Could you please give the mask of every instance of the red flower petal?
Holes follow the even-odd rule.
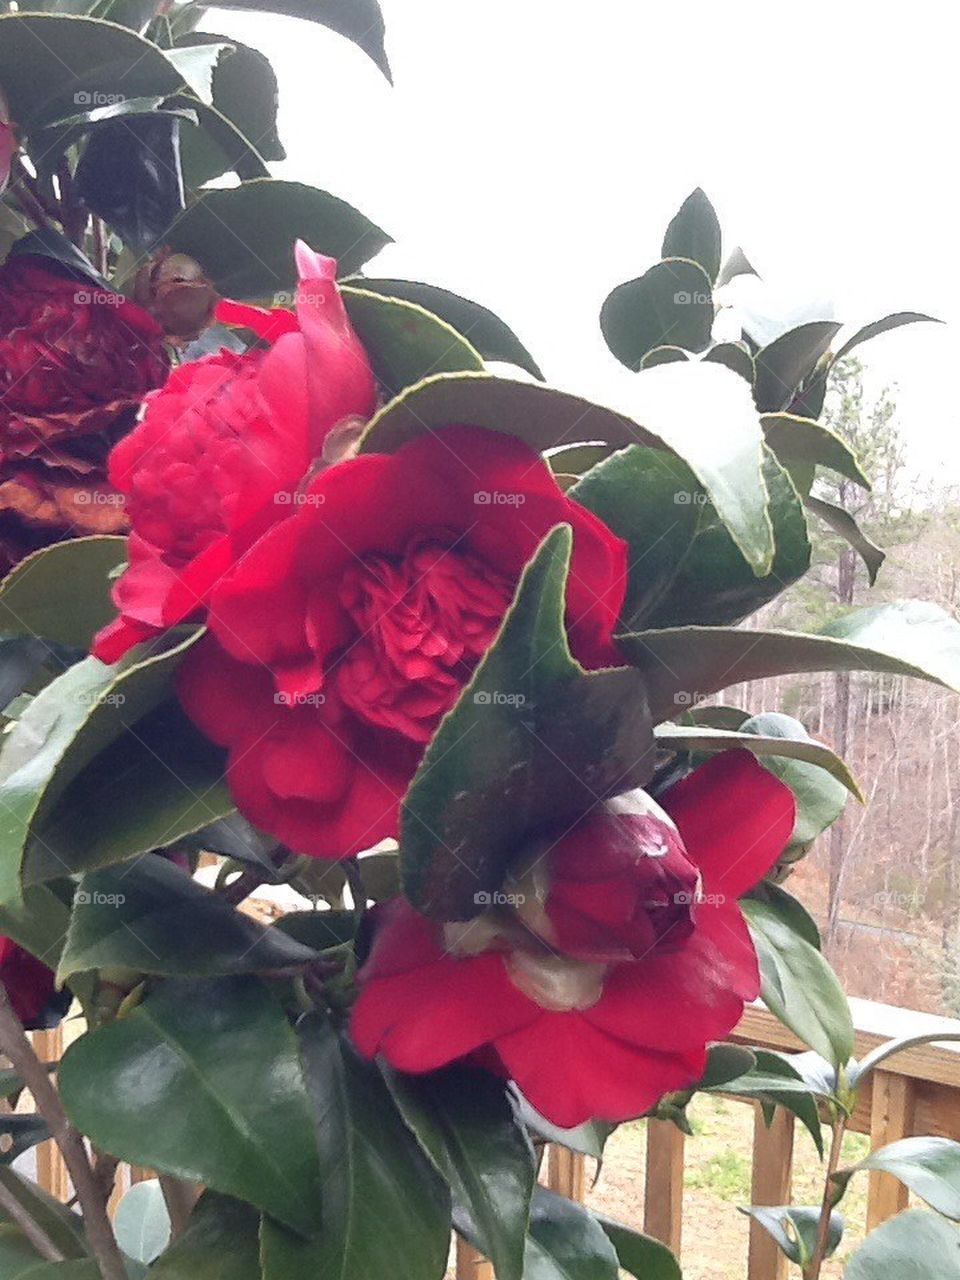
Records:
[[[757,884],[776,863],[790,839],[796,820],[796,802],[791,790],[758,762],[748,749],[719,753],[657,798],[676,823],[689,856],[702,872],[705,892],[735,899]]]

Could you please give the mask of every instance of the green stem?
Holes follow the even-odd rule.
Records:
[[[833,1123],[833,1134],[827,1168],[814,1254],[810,1262],[804,1270],[804,1280],[819,1280],[821,1269],[826,1257],[829,1241],[830,1220],[835,1201],[832,1179],[839,1166],[848,1117],[838,1111]]]

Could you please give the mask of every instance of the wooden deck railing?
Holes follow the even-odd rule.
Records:
[[[931,1134],[960,1139],[960,1044],[928,1044],[895,1055],[874,1071],[862,1088],[859,1104],[849,1126],[851,1131],[870,1135],[871,1149],[912,1134]],[[643,1223],[632,1223],[682,1254],[683,1232],[685,1136],[670,1122],[648,1120]],[[756,1103],[742,1102],[754,1110],[752,1153],[752,1203],[777,1205],[791,1203],[795,1117],[780,1110],[768,1129]],[[910,1035],[960,1031],[960,1022],[853,999],[858,1059],[886,1040]],[[733,1038],[746,1045],[787,1051],[802,1051],[802,1044],[763,1008],[749,1007]],[[552,1145],[547,1152],[542,1180],[553,1190],[580,1202],[585,1198],[585,1158],[564,1148]],[[748,1280],[786,1280],[788,1265],[770,1237],[755,1222],[750,1225]],[[907,1206],[907,1191],[890,1175],[870,1173],[866,1224],[869,1230]],[[51,1142],[37,1148],[37,1178],[43,1188],[62,1200],[68,1199],[68,1180],[59,1153]],[[457,1252],[457,1280],[492,1280],[492,1268],[477,1252],[459,1240]],[[37,1053],[46,1061],[58,1061],[65,1043],[63,1029],[34,1035]],[[123,1169],[118,1192],[146,1175],[143,1171]]]

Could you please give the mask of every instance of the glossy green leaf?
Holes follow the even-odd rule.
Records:
[[[819,951],[786,926],[779,917],[764,904],[754,900],[745,900],[742,904],[758,951],[762,983],[761,997],[770,1010],[809,1047],[837,1065],[845,1065],[853,1054],[854,1030],[849,1004],[837,977]]]
[[[887,1173],[897,1178],[935,1210],[954,1221],[960,1221],[960,1143],[944,1137],[919,1136],[904,1138],[875,1150],[857,1165],[852,1172],[867,1170]]]
[[[844,1280],[960,1280],[960,1234],[952,1225],[936,1215],[921,1209],[914,1209],[898,1215],[872,1232],[847,1266]]]
[[[706,1067],[702,1076],[695,1086],[696,1090],[717,1090],[723,1088],[726,1084],[751,1071],[756,1067],[756,1057],[750,1049],[736,1044],[720,1043],[709,1046]]]
[[[126,538],[110,536],[95,536],[67,540],[39,550],[21,561],[0,584],[0,635],[32,634],[62,645],[87,650],[97,631],[116,615],[110,596],[114,573],[126,562]]]
[[[862,530],[853,516],[841,507],[813,496],[808,496],[805,500],[807,508],[825,522],[832,530],[857,551],[867,568],[870,585],[874,586],[878,573],[886,558],[886,553],[872,541]]]
[[[391,1071],[386,1078],[401,1114],[457,1202],[466,1207],[474,1224],[482,1252],[493,1262],[498,1280],[522,1280],[525,1238],[531,1198],[536,1180],[536,1166],[532,1144],[517,1120],[505,1082],[483,1071],[457,1066],[424,1077],[404,1076]]]
[[[703,360],[724,365],[740,376],[752,387],[755,375],[755,369],[754,358],[746,344],[738,341],[734,342],[718,343],[704,354]]]
[[[537,1136],[600,1161],[602,1160],[605,1144],[617,1126],[610,1122],[592,1120],[571,1129],[562,1128],[555,1125],[540,1114],[513,1085],[518,1114],[522,1122]]]
[[[800,463],[824,466],[852,480],[866,489],[871,488],[870,483],[851,448],[840,436],[829,428],[813,420],[789,413],[765,414],[761,419],[767,443],[783,464]]]
[[[52,13],[16,13],[0,15],[0,78],[13,116],[25,134],[76,115],[77,111],[126,99],[173,95],[184,86],[184,73],[155,45],[121,26],[92,18]]]
[[[804,509],[792,481],[768,448],[764,450],[763,479],[768,495],[768,514],[773,529],[775,552],[769,572],[759,577],[745,558],[713,504],[705,502],[706,495],[701,491],[688,495],[696,503],[697,525],[695,535],[686,554],[677,560],[674,576],[666,593],[643,623],[648,627],[663,627],[697,623],[724,625],[742,620],[774,598],[809,570],[811,551]],[[666,531],[665,541],[672,544],[674,531]]]
[[[617,1280],[618,1255],[603,1226],[584,1207],[541,1187],[536,1190],[532,1203],[523,1280]]]
[[[45,885],[26,888],[20,900],[12,900],[0,906],[0,933],[12,938],[54,970],[57,966],[65,939],[69,918],[69,907]]]
[[[384,43],[384,23],[380,6],[377,0],[350,0],[349,4],[341,0],[221,0],[217,7],[244,12],[267,12],[306,19],[323,25],[352,41],[370,57],[389,80],[390,70]]]
[[[598,462],[570,490],[568,495],[597,515],[629,545],[627,590],[621,619],[625,629],[636,629],[647,624],[671,586],[679,566],[691,548],[700,525],[706,496],[691,468],[669,452],[636,445]],[[557,465],[564,467],[563,452]]]
[[[477,351],[447,323],[415,303],[387,297],[352,286],[344,286],[342,290],[345,305],[351,321],[370,358],[375,374],[389,396],[393,395],[429,376],[439,373],[483,370],[483,362]]]
[[[481,910],[485,895],[499,887],[505,867],[528,832],[589,808],[598,798],[641,785],[649,779],[653,763],[651,726],[646,714],[644,685],[628,668],[586,673],[571,657],[564,629],[564,597],[571,545],[570,528],[560,526],[550,533],[525,571],[499,636],[430,744],[405,799],[401,821],[401,866],[405,892],[420,910],[446,920],[469,918]]]
[[[206,1191],[192,1212],[185,1231],[150,1269],[149,1280],[261,1280],[259,1253],[260,1215],[253,1207],[238,1200]]]
[[[73,1123],[100,1147],[122,1158],[246,1200],[307,1236],[318,1228],[321,1177],[308,1100],[294,1034],[275,996],[256,979],[230,978],[204,982],[166,981],[122,1020],[85,1035],[68,1049],[60,1069],[60,1092]]]
[[[51,1131],[45,1119],[37,1114],[0,1114],[0,1135],[5,1141],[0,1158],[0,1165],[12,1165],[19,1156],[51,1138]]]
[[[664,345],[653,348],[644,355],[640,365],[641,371],[661,364],[686,362],[689,358],[688,354],[680,346]]]
[[[23,862],[23,882],[28,885],[111,865],[176,842],[235,809],[226,781],[224,755],[190,723],[177,704],[169,700],[122,731],[58,793],[53,796],[31,828]]]
[[[607,444],[574,444],[551,450],[546,456],[546,460],[555,474],[565,474],[581,477],[592,468],[615,452],[614,446]]]
[[[661,261],[640,277],[620,285],[609,294],[602,307],[600,321],[603,335],[611,351],[621,362],[634,371],[640,370],[644,356],[655,347],[670,345],[698,353],[709,345],[714,312],[710,280],[699,263],[675,256]]]
[[[805,1266],[813,1257],[817,1242],[820,1217],[820,1206],[754,1206],[740,1210],[757,1222],[770,1234],[786,1257],[799,1266]],[[843,1217],[836,1211],[832,1211],[828,1230],[826,1258],[832,1256],[841,1243],[844,1227]]]
[[[86,1256],[86,1247],[82,1219],[32,1181],[15,1170],[0,1166],[0,1184],[8,1194],[13,1196],[47,1234],[66,1259],[80,1259]],[[0,1223],[9,1224],[9,1213],[0,1207]]]
[[[93,1260],[75,1260],[37,1265],[22,1273],[18,1280],[101,1280],[101,1272]],[[131,1280],[135,1280],[144,1274],[143,1268],[135,1260],[127,1260],[127,1273]],[[4,1273],[4,1280],[8,1280],[6,1273]]]
[[[562,445],[602,441],[621,446],[638,443],[661,448],[663,442],[624,415],[569,394],[536,383],[482,373],[438,374],[404,391],[374,415],[360,443],[360,452],[391,453],[426,432],[435,433],[453,424],[473,425],[515,436],[539,452]]]
[[[902,312],[888,315],[859,329],[843,344],[834,357],[834,362],[841,360],[860,344],[884,333],[905,325],[917,322],[943,323],[936,318],[922,313]]]
[[[446,1268],[450,1227],[449,1197],[445,1187],[402,1120],[377,1066],[360,1058],[348,1039],[319,1015],[308,1015],[301,1024],[304,1065],[313,1105],[322,1174],[322,1229],[316,1241],[305,1242],[265,1219],[262,1237],[263,1280],[300,1280],[307,1275],[353,1280],[396,1274],[418,1280],[440,1280]]]
[[[822,949],[821,938],[818,926],[804,905],[779,885],[764,881],[750,891],[750,896],[766,904],[769,909],[775,913],[786,926],[818,950]]]
[[[229,188],[203,190],[170,229],[164,240],[176,251],[188,254],[198,260],[218,291],[228,297],[262,299],[293,288],[297,280],[292,245],[300,238],[315,250],[337,259],[341,275],[355,271],[389,242],[389,237],[349,204],[325,192],[300,183],[274,179],[258,179]]]
[[[76,168],[75,179],[77,196],[133,249],[143,251],[151,249],[184,207],[184,191],[180,157],[180,117],[173,113],[157,111],[147,115],[105,122],[92,129]]]
[[[615,1250],[620,1268],[639,1280],[683,1280],[678,1260],[667,1247],[659,1241],[619,1222],[595,1212],[592,1217],[598,1222]]]
[[[18,896],[21,859],[26,846],[53,802],[89,760],[143,716],[166,694],[174,670],[197,635],[183,637],[170,633],[145,658],[135,650],[116,666],[108,667],[93,658],[84,659],[48,685],[33,700],[7,737],[0,758],[0,903]]]
[[[896,1038],[878,1046],[848,1070],[848,1079],[852,1089],[861,1081],[876,1067],[888,1058],[911,1048],[934,1043],[960,1041],[960,1033],[945,1031],[933,1032]]]
[[[147,1264],[153,1262],[169,1244],[171,1233],[170,1217],[159,1181],[150,1179],[131,1186],[121,1199],[114,1217],[114,1229],[118,1243],[125,1254],[136,1261]]]
[[[794,1062],[805,1055],[784,1055],[761,1049],[754,1049],[755,1067],[740,1078],[726,1082],[719,1091],[733,1096],[755,1100],[760,1104],[769,1124],[777,1106],[795,1115],[811,1135],[819,1155],[823,1157],[824,1147],[817,1093],[796,1067]]]
[[[789,673],[825,670],[868,670],[915,676],[960,691],[960,624],[941,608],[923,602],[905,601],[852,612],[816,634],[719,628],[688,627],[646,632],[619,637],[621,651],[645,674],[655,720],[670,715],[679,691],[696,691],[700,698],[742,682]]]
[[[862,799],[861,792],[848,766],[829,748],[807,736],[796,738],[772,732],[765,734],[760,726],[736,731],[699,726],[688,726],[671,723],[658,725],[654,733],[659,745],[672,750],[685,750],[708,753],[746,747],[759,757],[773,756],[789,758],[813,764],[832,775],[852,794]]]
[[[100,871],[83,876],[76,891],[65,947],[59,963],[58,978],[66,981],[73,973],[102,968],[123,967],[145,973],[178,976],[215,976],[281,970],[306,964],[317,957],[315,952],[280,931],[267,929],[250,916],[236,910],[219,895],[203,887],[172,862],[152,854],[138,859],[134,864]]]
[[[717,278],[721,264],[721,229],[714,207],[702,189],[698,187],[685,200],[667,228],[662,248],[662,259],[679,258],[691,260],[700,265],[711,282]]]
[[[0,1227],[0,1276],[5,1280],[22,1280],[31,1269],[41,1265],[42,1259],[19,1228],[4,1222]]]
[[[29,232],[15,241],[10,248],[8,257],[37,256],[47,260],[48,265],[53,265],[64,273],[79,280],[90,281],[109,290],[110,286],[79,249],[66,237],[51,227],[43,227]],[[0,35],[5,29],[0,26]]]
[[[513,364],[525,370],[542,381],[544,376],[537,363],[509,327],[496,315],[484,306],[437,286],[408,280],[363,277],[355,283],[366,291],[404,300],[419,305],[444,321],[465,338],[484,359]]]
[[[837,322],[816,320],[788,330],[763,347],[756,355],[755,397],[758,408],[765,413],[776,412],[791,402],[794,393],[829,348],[830,343],[841,326]]]

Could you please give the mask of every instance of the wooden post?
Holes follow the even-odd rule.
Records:
[[[911,1134],[914,1120],[914,1088],[912,1080],[902,1075],[878,1069],[872,1073],[871,1151]],[[907,1207],[909,1200],[908,1189],[891,1174],[871,1172],[869,1176],[867,1215],[867,1230],[872,1230]]]
[[[70,1183],[65,1163],[58,1147],[52,1139],[36,1147],[37,1177],[38,1185],[49,1194],[65,1204],[70,1198]],[[64,1050],[62,1026],[50,1031],[34,1032],[31,1037],[35,1053],[42,1062],[59,1062]]]
[[[794,1115],[778,1107],[770,1128],[766,1125],[761,1106],[755,1103],[751,1204],[779,1206],[791,1203],[794,1126]],[[748,1280],[787,1280],[789,1274],[788,1261],[774,1240],[760,1224],[751,1219],[750,1224]]]
[[[495,1280],[495,1275],[492,1264],[458,1234],[456,1238],[456,1280]]]
[[[681,1244],[684,1158],[685,1136],[671,1121],[651,1119],[647,1120],[647,1139],[644,1214],[644,1231],[668,1246],[678,1256]]]
[[[580,1153],[558,1144],[549,1144],[547,1156],[547,1177],[546,1184],[549,1189],[579,1203],[585,1200],[585,1157]]]

